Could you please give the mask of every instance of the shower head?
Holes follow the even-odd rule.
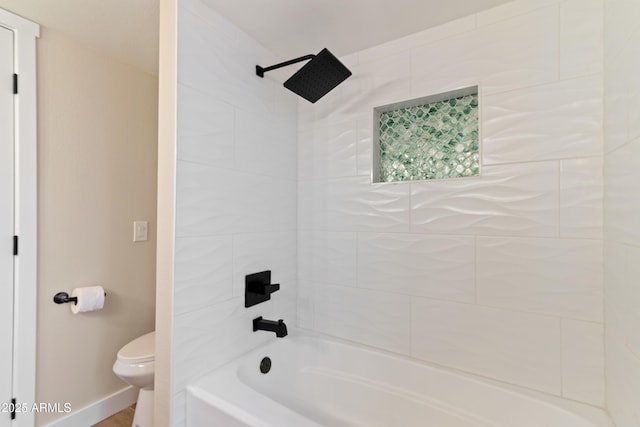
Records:
[[[306,64],[285,82],[284,86],[295,93],[313,103],[317,101],[350,76],[352,75],[351,71],[345,66],[330,52],[326,48],[316,55],[309,55],[275,65],[270,67],[264,68],[256,65],[256,74],[261,77],[268,71],[306,60],[312,59]]]
[[[310,61],[306,64],[285,82],[284,86],[295,93],[313,103],[314,103],[350,76],[352,75],[351,71],[344,66],[332,53],[325,48]]]

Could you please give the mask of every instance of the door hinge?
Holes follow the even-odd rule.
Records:
[[[18,255],[18,240],[19,240],[18,236],[14,235],[13,238],[13,255],[16,256]]]
[[[16,398],[12,398],[11,401],[11,406],[10,419],[13,420],[16,418],[16,406],[17,402]]]
[[[13,75],[13,94],[18,94],[18,76],[15,72]]]

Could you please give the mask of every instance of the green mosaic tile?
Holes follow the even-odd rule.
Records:
[[[478,102],[478,98],[475,94],[413,107],[400,109],[381,113],[379,121],[379,136],[380,182],[389,182],[436,179],[475,176],[479,175]]]

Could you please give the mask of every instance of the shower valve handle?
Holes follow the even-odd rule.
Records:
[[[271,293],[278,291],[280,288],[280,284],[271,284],[271,270],[261,272],[252,274],[245,276],[245,307],[250,307],[257,304],[270,300],[271,296]]]

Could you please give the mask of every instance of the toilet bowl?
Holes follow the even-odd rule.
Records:
[[[132,427],[153,427],[153,400],[154,378],[155,369],[154,365],[155,357],[155,331],[135,339],[124,346],[120,350],[117,354],[117,359],[113,366],[113,372],[125,382],[140,389],[134,416]]]

